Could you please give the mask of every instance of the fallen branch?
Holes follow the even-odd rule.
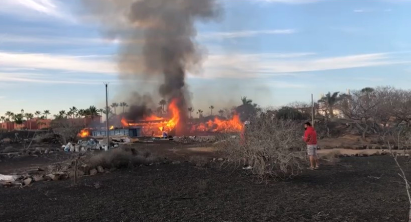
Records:
[[[401,172],[401,174],[397,174],[402,178],[403,178],[404,181],[406,185],[406,189],[408,197],[409,203],[410,203],[409,212],[409,216],[408,221],[411,222],[411,199],[410,190],[409,192],[410,188],[409,181],[407,179],[404,171],[400,165],[397,159],[397,156],[395,156],[394,159]]]
[[[32,138],[28,147],[26,148],[29,149],[33,141],[35,136],[36,136],[36,132],[34,132],[34,134]]]
[[[389,139],[387,143],[391,154],[396,164],[400,170],[401,171],[401,175],[399,172],[398,174],[404,181],[406,185],[406,190],[409,202],[409,215],[408,222],[411,222],[411,200],[410,189],[410,185],[408,179],[407,179],[404,171],[399,163],[397,158],[397,154],[393,154],[391,145],[389,141]]]

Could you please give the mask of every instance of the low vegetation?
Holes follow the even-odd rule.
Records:
[[[261,113],[258,117],[254,117],[241,135],[240,139],[236,139],[231,136],[224,139],[217,143],[217,146],[222,147],[223,152],[228,156],[229,160],[237,166],[248,165],[253,173],[263,178],[270,177],[276,177],[283,178],[298,175],[304,167],[305,154],[304,145],[302,141],[302,126],[299,122],[288,120],[280,120],[269,114]]]

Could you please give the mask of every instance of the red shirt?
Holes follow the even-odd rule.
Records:
[[[309,126],[308,126],[306,130],[305,129],[304,140],[307,144],[308,145],[317,145],[317,136],[316,132],[313,127]]]

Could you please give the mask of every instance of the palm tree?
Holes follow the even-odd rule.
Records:
[[[120,108],[121,106],[123,110],[122,111],[123,115],[125,112],[125,107],[128,107],[128,104],[125,102],[121,102],[120,104]]]
[[[41,111],[36,111],[35,114],[38,119],[41,114]]]
[[[246,98],[248,97],[243,96],[245,97],[241,97],[242,105],[251,105],[252,104],[252,100],[248,99]]]
[[[31,131],[31,119],[33,119],[34,115],[30,113],[25,113],[24,116],[29,123],[29,128]]]
[[[219,113],[222,118],[224,114],[224,110],[219,110]]]
[[[79,117],[83,117],[87,114],[85,114],[85,110],[84,109],[80,109],[80,111],[79,109],[77,113]]]
[[[87,110],[88,114],[90,115],[92,120],[93,120],[95,116],[98,116],[98,109],[94,106],[90,106]]]
[[[321,98],[318,102],[319,102],[324,104],[327,110],[329,116],[332,118],[334,117],[334,107],[339,101],[343,99],[343,97],[338,95],[340,94],[339,92],[335,92],[331,94],[329,91],[326,95]],[[327,113],[326,114],[327,116]]]
[[[197,112],[197,113],[199,116],[199,118],[203,118],[202,117],[203,110],[199,109]]]
[[[17,114],[16,114],[12,116],[13,120],[15,123],[21,125],[19,124],[23,124],[23,114],[21,113]]]
[[[5,122],[6,117],[5,116],[1,116],[0,118],[2,122]]]
[[[159,103],[159,104],[162,108],[163,114],[165,111],[165,106],[167,103],[165,99],[162,99]]]
[[[191,107],[189,107],[188,110],[189,111],[190,119],[192,118],[192,112],[194,112],[194,109]]]
[[[111,106],[114,110],[114,114],[117,115],[116,110],[116,108],[120,105],[117,103],[112,103]]]
[[[49,110],[45,110],[43,113],[43,114],[47,120],[47,116],[50,115],[50,111]]]
[[[112,112],[111,107],[107,107],[107,109],[104,109],[103,112],[105,115],[107,112],[108,109],[108,114],[111,114]]]
[[[73,106],[72,108],[69,108],[70,116],[69,114],[67,115],[72,117],[70,118],[74,118],[74,116],[77,116],[78,110],[77,108]]]
[[[239,114],[241,119],[243,120],[247,120],[251,117],[254,116],[261,110],[256,103],[252,103],[254,102],[250,99],[247,99],[247,97],[241,97],[241,102],[243,103],[239,106],[235,108],[236,113],[238,113]]]
[[[24,116],[24,109],[21,109],[21,112]]]
[[[65,110],[61,110],[60,112],[59,110],[59,117],[61,118],[65,118],[66,114],[66,111]]]
[[[210,111],[212,117],[213,114],[213,109],[215,108],[212,104],[209,108],[211,112]]]
[[[103,108],[99,108],[101,109],[98,109],[98,111],[100,114],[100,116],[103,116],[103,112],[104,114],[105,112]]]
[[[7,111],[5,114],[5,116],[9,117],[7,118],[9,119],[14,115],[11,111]]]

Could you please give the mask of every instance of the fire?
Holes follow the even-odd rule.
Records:
[[[168,111],[170,118],[169,120],[155,115],[148,116],[143,118],[139,123],[129,123],[126,119],[122,118],[121,121],[123,127],[138,126],[142,127],[143,135],[161,136],[163,131],[167,131],[168,132],[173,130],[178,124],[180,120],[180,114],[177,105],[177,100],[173,100],[169,105],[168,107]]]
[[[152,116],[146,117],[143,119],[146,121],[155,121],[162,120],[164,119],[155,115],[150,115]]]
[[[90,135],[90,131],[87,129],[82,129],[78,134],[79,137],[84,138],[91,136]]]
[[[169,132],[175,129],[178,125],[181,119],[180,112],[178,106],[177,107],[178,100],[172,100],[168,107],[168,118],[165,118],[154,115],[147,116],[135,123],[130,122],[123,118],[121,120],[123,127],[141,127],[142,134],[146,136],[161,136],[163,131]],[[234,115],[231,119],[225,120],[217,117],[212,120],[194,125],[192,125],[191,129],[191,133],[200,132],[223,132],[227,133],[240,132],[243,130],[244,126],[240,119],[239,115]]]
[[[178,102],[175,100],[173,100],[169,105],[168,109],[171,114],[172,118],[167,122],[166,127],[170,129],[174,129],[178,124],[180,120],[180,114],[176,103]]]
[[[192,132],[196,131],[201,132],[224,132],[228,133],[235,132],[240,132],[243,130],[244,126],[240,119],[239,115],[235,114],[232,119],[227,120],[223,120],[216,117],[214,120],[209,120],[209,121],[205,123],[201,123],[197,125],[194,125],[191,129]]]
[[[121,122],[124,127],[128,127],[129,125],[129,124],[125,118],[124,120],[124,116],[121,120]]]

